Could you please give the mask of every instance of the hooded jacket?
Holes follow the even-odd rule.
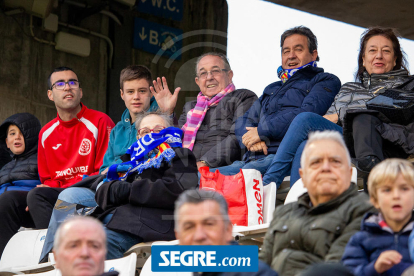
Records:
[[[262,249],[258,257],[269,265],[282,276],[295,275],[310,265],[317,263],[328,262],[339,262],[343,254],[346,245],[351,236],[359,230],[361,221],[365,213],[374,210],[366,194],[358,192],[356,186],[351,184],[349,188],[337,197],[327,202],[314,206],[310,204],[310,198],[308,192],[300,197],[297,202],[277,207],[274,213],[273,218],[266,234]]]
[[[323,68],[312,67],[308,66],[298,71],[285,83],[279,81],[271,84],[266,87],[262,95],[251,107],[244,115],[237,120],[235,133],[239,142],[241,149],[246,151],[246,148],[242,142],[243,135],[247,132],[246,127],[256,127],[261,140],[265,142],[268,148],[268,154],[275,154],[292,121],[299,113],[306,112],[312,112],[320,115],[324,115],[332,103],[341,86],[340,80],[334,75],[324,72]],[[244,160],[264,158],[264,153],[254,153],[249,151],[244,155]]]
[[[38,172],[37,159],[38,137],[41,127],[39,120],[33,115],[29,113],[19,113],[11,116],[4,121],[0,126],[0,147],[3,149],[8,151],[12,156],[12,160],[4,166],[0,171],[0,194],[8,190],[20,190],[27,191],[33,188],[40,183]],[[25,144],[25,149],[23,153],[15,156],[7,147],[5,142],[8,128],[11,124],[15,125],[19,128],[23,135]]]
[[[394,233],[388,226],[384,227],[379,226],[379,222],[382,220],[379,214],[367,213],[364,218],[361,224],[361,231],[352,236],[346,247],[342,260],[343,264],[352,270],[356,276],[375,276],[379,275],[400,276],[412,263],[409,253],[408,244],[409,236],[413,228],[414,222],[410,221],[400,232]],[[377,273],[374,267],[374,265],[381,253],[390,250],[398,251],[402,255],[402,259],[400,263],[395,265],[390,269],[381,274]]]

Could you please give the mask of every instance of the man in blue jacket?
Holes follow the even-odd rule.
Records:
[[[230,165],[218,169],[222,174],[231,175],[238,173],[240,169],[257,169],[264,174],[270,165],[277,150],[292,120],[301,112],[313,112],[323,116],[332,103],[341,86],[340,80],[334,75],[327,73],[321,68],[317,67],[316,61],[319,61],[316,37],[308,27],[300,26],[285,31],[281,37],[281,44],[282,64],[278,69],[278,75],[281,80],[268,85],[261,96],[243,116],[237,120],[235,132],[241,147],[248,150],[242,161],[237,161]]]

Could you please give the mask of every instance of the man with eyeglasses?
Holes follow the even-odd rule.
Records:
[[[95,199],[95,190],[88,188],[91,182],[104,180],[108,169],[112,165],[122,163],[121,157],[136,140],[137,135],[137,131],[134,124],[139,114],[148,111],[150,112],[159,110],[173,118],[173,111],[177,102],[177,98],[180,88],[175,89],[174,94],[170,93],[164,76],[153,82],[151,72],[147,67],[140,65],[129,65],[120,72],[120,95],[125,104],[126,108],[122,115],[121,119],[111,131],[108,146],[104,156],[102,165],[100,169],[101,176],[97,176],[90,177],[72,187],[66,189],[59,194],[58,199],[69,204],[78,204],[89,207],[93,207],[97,206]],[[54,236],[52,229],[56,228],[56,221],[52,219],[49,225],[48,235]],[[49,249],[45,247],[42,252],[42,256],[46,257]],[[55,217],[55,213],[53,213],[51,218]]]
[[[124,102],[126,107],[121,119],[112,130],[110,134],[109,144],[103,159],[103,163],[99,170],[102,175],[106,175],[108,168],[112,165],[122,163],[121,156],[125,154],[126,150],[136,141],[137,131],[134,124],[138,115],[144,112],[150,112],[159,110],[164,113],[168,114],[172,117],[178,94],[180,88],[176,89],[174,95],[169,92],[164,76],[162,80],[166,85],[161,85],[161,78],[157,78],[157,81],[152,81],[151,71],[146,67],[141,65],[129,65],[120,72],[120,95]],[[88,188],[78,187],[71,187],[60,194],[58,199],[70,203],[80,204],[92,207],[96,205],[94,192]],[[153,82],[154,87],[150,87]],[[75,186],[82,186],[81,184]]]
[[[98,174],[108,145],[109,135],[114,125],[113,121],[104,113],[87,108],[81,101],[83,94],[77,75],[70,67],[58,67],[48,77],[48,98],[55,103],[58,116],[43,127],[39,135],[38,154],[38,170],[42,184],[30,191],[27,198],[28,208],[37,228],[47,228],[53,208],[60,192],[78,182],[86,175]]]
[[[196,74],[195,81],[200,89],[197,100],[188,102],[184,106],[183,112],[179,120],[179,124],[184,132],[183,143],[183,147],[191,149],[196,157],[198,168],[205,166],[213,168],[228,165],[237,160],[240,160],[243,155],[235,134],[235,123],[237,118],[242,116],[250,107],[257,98],[256,94],[249,90],[245,89],[236,89],[232,81],[233,75],[229,62],[224,54],[213,52],[201,55],[197,60],[196,65]]]

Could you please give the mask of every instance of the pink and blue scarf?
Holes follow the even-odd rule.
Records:
[[[230,83],[225,89],[220,92],[210,99],[206,96],[205,96],[200,92],[197,97],[197,101],[196,106],[187,113],[187,120],[185,124],[182,128],[184,132],[183,145],[184,148],[188,148],[191,150],[193,149],[196,137],[197,132],[201,124],[204,119],[206,113],[209,108],[218,104],[221,100],[225,96],[235,90],[235,87],[233,83]]]
[[[282,66],[279,66],[279,68],[277,70],[278,77],[281,79],[282,83],[284,83],[298,71],[301,69],[302,69],[309,66],[313,67],[317,67],[317,62],[315,61],[311,61],[313,62],[309,62],[309,63],[297,68],[291,69],[283,69]]]

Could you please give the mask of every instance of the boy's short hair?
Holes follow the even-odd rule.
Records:
[[[123,86],[124,82],[139,79],[146,79],[150,87],[152,80],[152,76],[150,71],[146,66],[140,65],[129,65],[121,71],[120,76],[120,89],[123,89]]]
[[[397,179],[399,175],[402,175],[405,180],[414,188],[414,166],[409,161],[402,159],[395,158],[391,158],[383,161],[374,167],[370,173],[368,179],[368,190],[371,198],[376,201],[378,200],[377,195],[377,191],[378,187],[388,183],[393,183]]]

